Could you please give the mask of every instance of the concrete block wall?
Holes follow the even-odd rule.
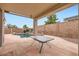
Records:
[[[23,33],[23,29],[19,28],[13,28],[12,31],[13,34],[14,32],[17,33]],[[5,34],[10,34],[11,32],[11,28],[5,28],[4,31]]]
[[[72,21],[60,23],[52,24],[40,26],[38,28],[38,33],[42,33],[43,31],[44,34],[57,36],[62,37],[75,39],[73,40],[68,40],[70,41],[74,41],[74,43],[76,39],[76,43],[78,41],[79,37],[79,20],[72,20]]]

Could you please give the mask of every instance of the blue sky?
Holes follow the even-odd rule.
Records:
[[[32,19],[19,16],[9,14],[5,13],[6,23],[6,24],[10,24],[15,25],[18,27],[22,28],[22,26],[26,24],[28,27],[32,27],[33,25],[33,20]],[[78,8],[77,4],[73,6],[62,11],[56,13],[58,20],[57,21],[63,22],[64,18],[65,18],[78,15]],[[47,17],[43,17],[45,18],[40,18],[42,19],[38,20],[38,25],[44,25],[45,23],[43,22],[47,21]]]
[[[33,19],[25,17],[18,16],[6,13],[5,16],[7,25],[8,24],[16,25],[18,27],[22,28],[24,24],[25,26],[25,23],[28,27],[32,27],[33,23]]]

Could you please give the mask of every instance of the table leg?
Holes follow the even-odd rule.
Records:
[[[41,53],[42,52],[43,44],[42,42],[42,45],[41,45],[39,53]]]

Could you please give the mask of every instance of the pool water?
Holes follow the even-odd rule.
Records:
[[[25,34],[15,34],[21,37],[22,38],[26,38],[32,36],[31,34],[27,33]]]

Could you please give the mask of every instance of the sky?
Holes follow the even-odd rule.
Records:
[[[15,25],[20,28],[24,27],[22,26],[26,24],[28,27],[33,27],[33,19],[25,17],[18,16],[6,13],[5,14],[6,24],[10,24]],[[78,15],[78,5],[77,4],[71,7],[56,13],[58,20],[56,21],[63,22],[64,20],[64,18],[66,18]],[[38,25],[44,25],[46,23],[44,22],[48,20],[47,17],[44,17],[38,20]]]

